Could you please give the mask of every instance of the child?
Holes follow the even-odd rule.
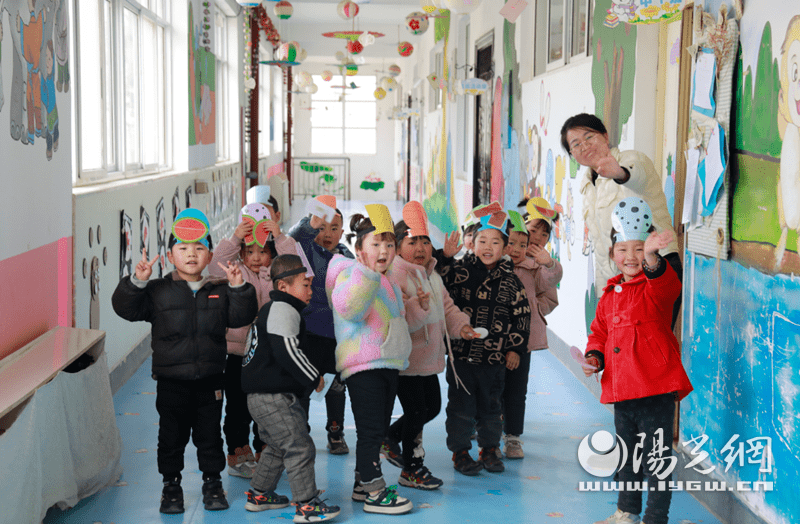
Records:
[[[529,233],[520,215],[514,211],[508,211],[515,219],[515,226],[509,234],[507,252],[515,266],[514,271],[524,286],[531,312],[530,334],[527,349],[520,354],[519,366],[515,369],[506,371],[505,386],[503,397],[503,414],[505,434],[505,456],[510,459],[524,459],[521,437],[524,426],[527,390],[531,359],[531,352],[548,348],[545,316],[558,305],[557,286],[564,274],[559,262],[552,259],[543,246],[546,240],[541,245],[532,243],[534,256],[527,256]],[[536,228],[550,228],[550,219],[535,218],[529,213],[529,222],[539,220],[542,224],[536,224]],[[537,242],[541,242],[541,238],[537,237]]]
[[[203,475],[203,501],[206,510],[221,510],[229,508],[219,473],[226,467],[220,428],[223,400],[223,386],[226,355],[225,329],[250,325],[258,311],[255,288],[244,281],[238,267],[230,264],[224,269],[229,283],[205,278],[202,274],[212,257],[210,235],[198,240],[183,236],[183,232],[194,230],[200,221],[209,231],[209,222],[202,212],[189,207],[177,216],[168,243],[168,259],[176,268],[164,278],[149,280],[158,256],[148,263],[145,249],[133,275],[120,281],[112,297],[112,304],[116,313],[126,320],[151,322],[152,328],[152,373],[157,382],[156,405],[159,415],[158,452],[158,469],[164,481],[160,510],[163,514],[184,512],[183,494],[180,484],[184,461],[184,450],[191,436],[196,447],[199,467]]]
[[[398,442],[402,442],[402,472],[398,482],[402,485],[422,489],[437,489],[443,482],[432,475],[424,465],[424,450],[416,446],[416,440],[425,425],[439,414],[441,407],[441,393],[437,375],[444,370],[446,347],[444,338],[448,333],[455,338],[474,338],[476,334],[469,325],[469,316],[458,309],[444,287],[442,279],[434,270],[437,263],[432,255],[433,249],[428,230],[426,213],[419,203],[411,201],[403,209],[404,221],[400,221],[395,227],[399,256],[394,259],[390,275],[392,283],[399,286],[404,296],[405,318],[409,325],[412,345],[408,368],[400,372],[397,395],[405,413],[390,428],[386,443],[387,453],[398,455]]]
[[[395,257],[395,240],[392,221],[386,206],[379,204],[366,205],[369,217],[357,214],[351,218],[350,228],[356,238],[355,245],[357,261],[338,255],[333,257],[328,268],[326,286],[333,313],[337,344],[336,351],[336,366],[350,391],[351,402],[357,430],[356,477],[352,498],[357,501],[364,501],[364,511],[372,513],[399,514],[409,512],[414,505],[409,500],[398,495],[394,486],[387,487],[381,472],[380,461],[380,448],[388,430],[396,393],[399,372],[408,366],[408,357],[411,351],[411,341],[406,321],[401,290],[388,279],[387,272]]]
[[[325,288],[325,278],[329,262],[337,253],[352,259],[352,253],[340,242],[343,232],[343,221],[342,214],[336,207],[336,197],[328,195],[320,195],[316,200],[337,212],[329,223],[319,216],[312,215],[303,218],[288,233],[302,248],[315,276],[312,285],[314,293],[310,304],[303,313],[307,328],[311,360],[322,374],[336,373],[336,363],[335,359],[336,343],[333,322],[333,314],[329,305]],[[349,449],[344,438],[345,386],[338,376],[331,385],[325,398],[327,410],[327,446],[331,454],[349,454]]]
[[[241,260],[240,267],[244,280],[255,287],[259,308],[269,301],[269,294],[274,287],[268,270],[275,254],[296,254],[295,241],[282,233],[277,222],[264,217],[271,216],[264,204],[255,202],[242,207],[242,215],[253,216],[254,220],[263,219],[264,226],[271,234],[271,238],[263,247],[256,243],[247,246],[243,240],[253,234],[253,220],[241,220],[230,239],[223,239],[216,248],[209,269],[210,276],[217,277],[224,276],[223,265]],[[251,479],[257,460],[249,444],[251,418],[247,408],[247,399],[241,388],[241,370],[248,327],[228,330],[226,337],[228,353],[225,375],[225,415],[223,427],[227,449],[228,474]],[[259,437],[259,429],[255,426],[253,441],[254,449],[260,454],[264,444]]]
[[[470,324],[476,328],[483,328],[489,333],[483,338],[454,339],[453,344],[453,357],[446,371],[449,388],[446,414],[447,446],[453,453],[454,469],[465,475],[477,475],[483,467],[490,472],[504,472],[504,465],[497,455],[502,430],[501,407],[506,368],[514,369],[518,366],[521,353],[526,350],[529,336],[530,311],[524,287],[513,271],[513,263],[503,257],[507,242],[506,213],[499,212],[480,217],[481,225],[475,235],[474,253],[469,253],[446,270],[443,278],[456,306],[470,316]],[[474,461],[469,453],[475,421],[477,421],[477,439],[481,449],[479,462]]]
[[[682,287],[673,268],[657,253],[673,240],[674,232],[652,233],[652,212],[645,201],[637,197],[629,197],[617,203],[612,216],[612,245],[609,253],[621,274],[609,279],[598,305],[587,346],[586,364],[597,369],[584,371],[587,376],[603,370],[601,403],[614,403],[615,431],[630,451],[642,444],[641,457],[647,457],[654,453],[668,462],[672,452],[671,448],[676,400],[682,399],[693,389],[682,365],[677,342],[671,328],[672,306]],[[655,478],[654,474],[659,468],[643,464],[634,466],[630,456],[618,473],[619,482],[641,482],[644,474],[650,481],[645,516],[646,524],[667,524],[671,491],[658,489],[670,481],[671,476]],[[637,491],[619,491],[616,513],[595,524],[637,524],[643,496]]]
[[[277,256],[270,271],[275,288],[270,292],[270,300],[260,310],[254,325],[250,346],[242,362],[241,379],[242,389],[247,395],[247,405],[258,426],[261,438],[268,444],[264,449],[251,482],[252,490],[248,491],[245,509],[253,512],[286,507],[289,499],[274,492],[282,472],[286,468],[294,500],[297,507],[294,522],[314,522],[331,519],[340,513],[338,506],[328,506],[317,497],[322,493],[316,488],[314,467],[316,451],[308,430],[306,413],[298,399],[308,396],[311,390],[322,391],[324,381],[305,353],[307,343],[304,322],[301,313],[311,299],[312,293],[311,280],[299,256],[285,254]]]

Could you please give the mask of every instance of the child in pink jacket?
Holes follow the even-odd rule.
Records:
[[[250,326],[228,330],[226,335],[228,354],[225,373],[225,395],[227,399],[223,427],[228,450],[228,474],[251,479],[258,460],[248,443],[252,418],[248,410],[246,397],[241,388],[241,372],[247,334]],[[254,244],[246,246],[243,239],[253,234],[253,222],[243,221],[237,226],[231,238],[221,240],[213,253],[212,261],[208,267],[210,275],[217,277],[224,276],[224,272],[217,262],[226,265],[238,261],[244,280],[256,288],[259,309],[269,301],[269,294],[273,287],[269,269],[273,258],[279,254],[296,254],[295,241],[290,237],[282,233],[276,221],[265,220],[264,225],[270,232],[273,240],[268,241],[264,247]],[[259,456],[264,444],[259,437],[257,427],[253,427],[253,444]]]
[[[469,338],[477,336],[469,324],[469,317],[454,304],[439,274],[434,271],[437,262],[432,256],[433,247],[428,232],[424,209],[416,202],[409,202],[404,209],[404,219],[408,214],[407,209],[416,208],[421,216],[411,218],[412,229],[402,220],[395,227],[399,256],[395,258],[390,273],[390,280],[402,289],[407,320],[412,341],[412,348],[408,368],[400,372],[397,395],[405,413],[391,426],[383,448],[384,456],[393,464],[403,468],[398,482],[402,485],[414,488],[432,490],[442,485],[442,481],[432,475],[424,463],[424,450],[416,444],[425,424],[437,416],[441,408],[441,391],[437,375],[445,369],[446,346],[444,337]],[[398,444],[402,442],[402,455]]]

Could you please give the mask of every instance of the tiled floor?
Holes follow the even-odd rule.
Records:
[[[399,516],[377,516],[364,513],[360,504],[351,501],[356,441],[352,415],[347,414],[346,437],[351,449],[349,456],[331,456],[325,449],[325,409],[320,403],[312,402],[311,413],[312,435],[317,445],[316,473],[318,485],[331,503],[341,505],[342,511],[335,521],[360,522],[390,521],[447,524],[479,523],[584,524],[605,518],[615,510],[616,494],[578,491],[579,482],[597,480],[583,471],[577,460],[578,445],[583,437],[602,428],[613,430],[613,415],[550,352],[544,351],[533,354],[524,440],[525,460],[506,461],[506,473],[464,477],[453,470],[450,455],[445,446],[444,411],[425,428],[426,465],[445,482],[441,489],[429,493],[401,487],[401,494],[411,499],[415,507],[410,514]],[[183,484],[187,511],[182,515],[167,516],[158,513],[161,482],[156,465],[157,416],[155,408],[155,383],[150,377],[149,359],[114,397],[118,425],[123,441],[123,474],[118,484],[82,501],[78,506],[65,512],[51,508],[44,524],[69,523],[135,524],[148,523],[251,523],[284,522],[294,517],[292,508],[254,513],[244,510],[248,480],[222,474],[231,508],[225,512],[205,512],[200,495],[201,480],[194,448],[191,444],[187,450]],[[672,500],[670,524],[719,524],[718,520],[687,493],[676,492]],[[395,483],[400,471],[384,461],[383,470],[389,482]],[[363,209],[362,203],[348,202],[339,206],[345,214]],[[291,495],[285,474],[279,485],[278,493]],[[304,215],[301,202],[293,208],[293,221]],[[390,207],[394,217],[399,219],[401,206],[397,204]],[[446,385],[440,376],[445,401]],[[396,403],[395,415],[399,414],[400,406]]]

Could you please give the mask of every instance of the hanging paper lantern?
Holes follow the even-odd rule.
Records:
[[[360,53],[363,51],[364,47],[360,42],[356,40],[357,41],[348,41],[346,47],[349,53],[355,55]]]
[[[300,71],[295,74],[294,79],[299,88],[303,89],[313,84],[313,80],[310,74],[306,71]]]
[[[410,42],[405,41],[398,44],[398,52],[402,57],[406,57],[410,56],[413,52],[414,48]]]
[[[386,97],[387,92],[381,87],[379,87],[375,89],[374,93],[374,97],[379,100],[381,100]]]
[[[425,33],[429,26],[428,18],[425,13],[420,12],[413,12],[406,17],[406,29],[412,34],[417,35]]]
[[[324,71],[323,71],[321,76],[323,80],[324,81],[329,82],[327,81],[331,81],[333,74],[331,71],[327,70],[326,70]]]
[[[298,53],[298,48],[295,42],[288,42],[280,45],[277,52],[277,59],[283,61],[293,62],[296,60]]]
[[[277,2],[273,9],[275,14],[279,18],[283,20],[288,19],[292,16],[293,12],[293,7],[291,3],[286,0],[281,0]]]
[[[341,18],[346,19],[351,19],[355,17],[358,13],[359,9],[358,5],[354,2],[350,0],[342,0],[337,6],[337,12]]]
[[[355,63],[350,63],[345,66],[346,77],[347,76],[355,76],[358,72],[358,67]]]
[[[375,43],[375,36],[367,31],[358,36],[358,41],[365,47],[371,45]]]
[[[449,9],[452,13],[461,14],[469,13],[475,10],[480,4],[481,0],[439,0],[438,3],[440,8]]]
[[[390,76],[394,78],[396,78],[401,73],[401,69],[398,65],[394,64],[393,64],[389,66],[388,71]]]
[[[388,77],[383,77],[381,80],[381,86],[387,91],[391,91],[395,88],[397,87],[397,82],[393,79],[395,78],[390,77],[386,76]]]
[[[437,10],[438,10],[438,4],[432,0],[420,0],[420,4],[424,12],[430,14]]]

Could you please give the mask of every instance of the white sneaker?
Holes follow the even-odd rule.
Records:
[[[629,513],[617,509],[616,512],[604,520],[595,522],[594,524],[641,524],[640,516]]]
[[[522,442],[519,436],[511,435],[505,435],[504,438],[505,442],[504,451],[506,458],[513,459],[520,459],[524,458],[524,452],[522,448]]]

